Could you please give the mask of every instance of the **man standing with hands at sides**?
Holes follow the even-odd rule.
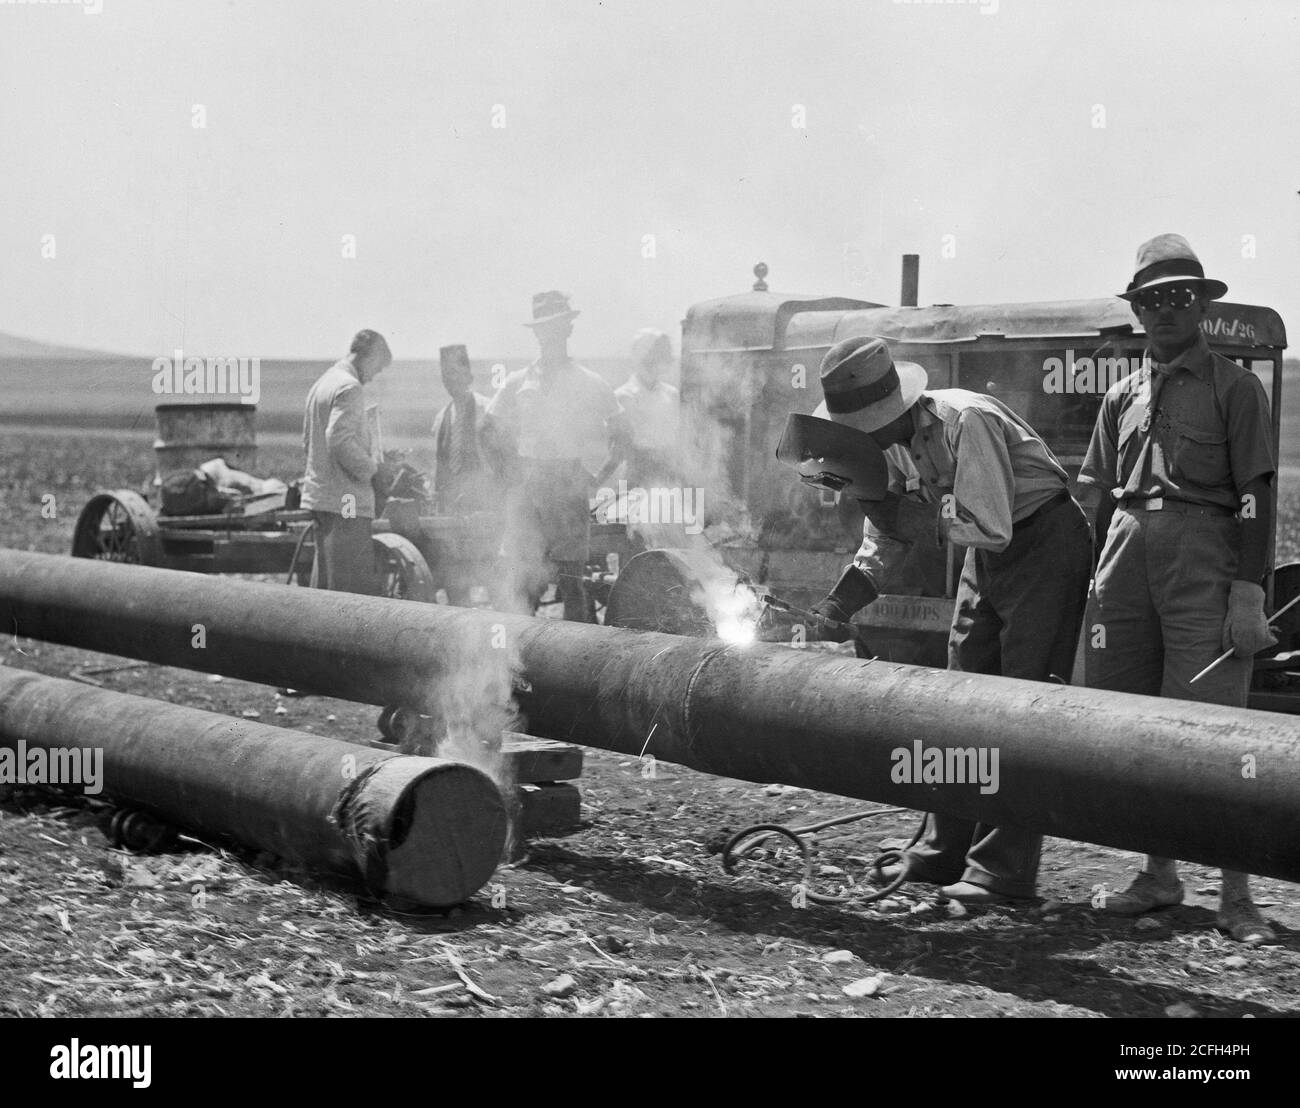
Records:
[[[1269,561],[1273,510],[1270,493],[1275,467],[1267,396],[1256,376],[1210,349],[1200,326],[1210,303],[1228,292],[1224,282],[1206,278],[1201,264],[1183,236],[1162,233],[1139,247],[1134,276],[1124,294],[1148,339],[1143,367],[1106,392],[1079,480],[1091,488],[1085,504],[1096,509],[1100,554],[1086,617],[1086,683],[1094,688],[1246,707],[1254,654],[1276,642],[1265,615],[1262,583]],[[1185,893],[1173,859],[1148,856],[1142,870],[1124,892],[1100,892],[1093,904],[1114,914],[1132,915],[1182,902]],[[1217,924],[1239,942],[1267,942],[1275,936],[1252,902],[1247,874],[1223,870]],[[1234,656],[1193,684],[1190,680],[1229,647]]]
[[[829,595],[811,611],[841,625],[874,599],[915,543],[938,547],[947,540],[967,548],[948,644],[948,669],[1042,681],[1068,676],[1073,666],[1090,569],[1090,538],[1086,519],[1068,491],[1068,475],[1033,429],[997,399],[961,389],[926,390],[926,369],[910,362],[894,362],[883,339],[863,337],[844,339],[828,350],[820,372],[825,401],[814,414],[865,432],[885,454],[890,486],[884,500],[860,502],[867,516],[860,549]],[[990,825],[932,812],[927,835],[907,852],[905,864],[909,879],[941,885],[945,898],[973,903],[1034,898],[1043,836],[1022,827]],[[898,877],[901,866],[884,868],[886,879]],[[845,638],[845,630],[822,637]]]
[[[678,449],[679,390],[661,379],[672,366],[672,349],[668,334],[647,327],[634,334],[631,346],[633,374],[614,392],[626,416],[629,436],[626,483],[630,487],[645,488],[678,481],[677,453]]]
[[[348,356],[328,369],[313,385],[306,400],[303,436],[306,459],[301,505],[314,513],[316,558],[313,573],[314,587],[373,595],[379,591],[370,528],[376,512],[376,491],[371,485],[380,481],[381,466],[373,459],[366,421],[363,387],[391,364],[392,356],[384,336],[369,329],[358,332],[352,341]]]
[[[489,398],[474,392],[470,361],[464,344],[440,347],[441,378],[451,400],[436,417],[432,428],[435,442],[434,490],[439,514],[463,516],[492,509],[500,502],[492,481],[491,451],[484,433]],[[447,553],[436,570],[451,605],[470,606],[473,585],[490,583],[493,575],[491,560],[468,548],[466,541],[453,554]],[[430,558],[431,567],[438,559]]]
[[[585,590],[585,571],[590,549],[591,492],[607,480],[626,450],[626,431],[621,409],[610,385],[600,376],[570,359],[567,346],[576,312],[563,292],[547,291],[533,296],[531,328],[539,345],[539,359],[507,376],[488,407],[488,429],[496,442],[514,445],[515,455],[508,490],[505,550],[512,605],[533,615],[555,567],[565,620],[593,621]]]
[[[438,414],[432,428],[435,441],[434,490],[438,498],[439,511],[450,514],[462,514],[484,510],[491,506],[490,466],[483,431],[490,399],[474,391],[471,367],[466,347],[461,344],[440,348],[441,378],[451,400]]]

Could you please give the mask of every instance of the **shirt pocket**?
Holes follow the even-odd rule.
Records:
[[[1141,424],[1146,408],[1134,406],[1124,413],[1119,422],[1116,446],[1115,465],[1115,472],[1111,475],[1116,485],[1124,485],[1136,464],[1139,457],[1146,434],[1141,429]]]
[[[1207,487],[1230,485],[1229,449],[1226,432],[1204,429],[1179,420],[1173,420],[1172,425],[1175,452],[1174,467],[1180,476],[1196,484]]]

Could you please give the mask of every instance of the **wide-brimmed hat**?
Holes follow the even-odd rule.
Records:
[[[812,414],[868,433],[883,428],[913,406],[929,383],[925,368],[915,363],[894,360],[884,339],[859,336],[842,340],[828,350],[822,361],[820,379],[825,400]]]
[[[563,320],[571,320],[581,313],[571,308],[569,295],[553,289],[535,294],[532,299],[532,320],[523,324],[529,328]]]
[[[780,461],[796,470],[805,483],[830,489],[860,500],[874,501],[883,499],[888,489],[889,474],[884,452],[869,435],[846,425],[814,416],[790,414],[775,455]]]
[[[1205,277],[1203,266],[1185,238],[1180,235],[1168,233],[1159,235],[1142,244],[1137,253],[1134,276],[1124,292],[1116,295],[1130,302],[1145,289],[1166,284],[1194,281],[1199,283],[1210,300],[1221,299],[1228,291],[1227,285],[1222,281]]]

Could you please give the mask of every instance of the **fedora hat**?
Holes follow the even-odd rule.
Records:
[[[849,426],[813,416],[790,414],[775,455],[778,460],[796,470],[805,484],[827,488],[859,500],[876,501],[884,498],[888,489],[889,475],[884,453],[870,436]]]
[[[532,299],[532,319],[522,325],[529,327],[535,327],[554,322],[573,319],[581,313],[571,308],[569,296],[562,292],[553,290],[536,293]]]
[[[1221,299],[1229,290],[1225,282],[1205,277],[1203,266],[1185,238],[1180,235],[1167,233],[1158,235],[1142,244],[1137,253],[1134,276],[1124,292],[1116,295],[1131,302],[1145,289],[1171,283],[1183,283],[1193,280],[1199,282],[1208,298],[1212,300]]]
[[[820,377],[824,400],[812,415],[869,433],[884,427],[900,416],[914,405],[928,384],[928,374],[921,365],[905,361],[895,362],[885,341],[879,338],[859,336],[842,340],[828,350],[822,361]]]

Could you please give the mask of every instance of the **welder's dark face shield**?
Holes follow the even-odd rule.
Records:
[[[795,469],[803,483],[833,490],[851,498],[873,501],[884,499],[888,488],[888,471],[884,453],[868,434],[842,424],[811,416],[793,414],[788,417],[776,454],[778,460]]]

